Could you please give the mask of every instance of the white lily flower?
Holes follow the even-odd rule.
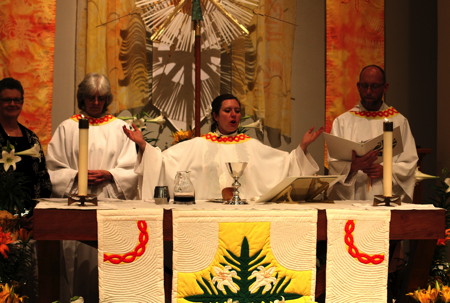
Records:
[[[39,158],[39,160],[41,156],[40,152],[41,150],[39,144],[35,143],[32,148],[23,151],[17,152],[16,155],[26,156],[30,156],[35,158]]]
[[[147,122],[151,123],[155,123],[161,125],[163,125],[166,121],[163,115],[159,115],[159,116],[153,119],[147,120]]]
[[[255,122],[251,123],[247,125],[244,125],[241,127],[246,128],[253,128],[257,129],[261,132],[263,132],[263,127],[262,123],[260,119],[259,119]]]
[[[447,184],[448,188],[447,187],[446,193],[450,193],[450,178],[446,178],[444,181],[445,184]]]
[[[2,151],[2,158],[0,159],[0,163],[3,163],[4,169],[7,172],[11,165],[13,168],[13,172],[16,168],[16,163],[21,161],[21,157],[15,155],[15,151],[13,148],[10,152],[4,151]]]
[[[430,175],[422,173],[418,168],[416,168],[415,177],[416,181],[421,181],[427,179],[437,179],[440,177],[436,176]]]
[[[259,288],[264,286],[264,287],[263,291],[267,291],[266,292],[272,288],[272,283],[276,283],[276,279],[273,275],[275,270],[275,267],[266,268],[263,266],[259,266],[256,268],[258,269],[253,271],[249,278],[249,279],[255,276],[256,280],[249,289],[251,293],[252,293],[256,292]]]
[[[274,303],[285,303],[285,299],[282,295],[281,297],[283,299],[279,300],[278,299],[274,300]]]
[[[136,118],[135,117],[132,121],[132,125],[133,123],[137,128],[138,126],[138,129],[142,130],[146,129],[145,119],[141,118],[140,119]]]
[[[238,286],[233,282],[232,278],[238,276],[236,270],[231,270],[230,272],[231,266],[227,265],[223,268],[223,269],[219,267],[215,266],[214,269],[216,276],[213,277],[212,281],[213,283],[217,282],[217,289],[224,291],[224,285],[227,285],[235,294],[238,290]]]

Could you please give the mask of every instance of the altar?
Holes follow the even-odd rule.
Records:
[[[370,201],[337,201],[333,203],[272,204],[252,203],[248,205],[226,205],[204,201],[199,201],[194,205],[167,204],[163,205],[157,205],[152,201],[132,201],[110,200],[99,201],[98,206],[87,206],[81,207],[74,205],[68,206],[66,199],[47,199],[41,201],[36,207],[34,215],[34,238],[38,241],[39,267],[39,275],[40,285],[58,285],[58,277],[59,267],[58,262],[51,261],[47,256],[51,255],[58,258],[59,248],[58,240],[98,241],[97,211],[102,210],[134,210],[157,209],[163,210],[163,241],[169,243],[173,240],[173,212],[178,210],[197,212],[198,216],[209,211],[221,211],[229,213],[265,211],[299,211],[317,210],[317,231],[316,240],[328,240],[327,229],[327,211],[336,210],[352,210],[368,212],[383,209],[390,210],[389,240],[411,240],[412,253],[410,257],[411,261],[407,269],[409,279],[401,286],[405,293],[425,286],[437,238],[444,238],[445,224],[445,210],[435,208],[431,205],[411,204],[405,204],[393,207],[373,207]],[[57,287],[45,288],[40,287],[39,302],[49,302],[58,299]],[[325,278],[318,274],[315,286],[315,296],[319,295],[324,292]],[[172,281],[166,278],[164,283],[166,294],[166,302],[170,302],[170,292]]]

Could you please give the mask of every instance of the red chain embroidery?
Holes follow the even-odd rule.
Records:
[[[145,252],[147,244],[149,240],[149,237],[147,229],[147,223],[143,220],[139,220],[137,223],[138,229],[140,230],[139,239],[139,244],[135,247],[134,251],[123,254],[110,254],[104,253],[104,262],[110,262],[113,264],[127,263],[131,263],[135,261],[137,257],[142,256]]]
[[[387,118],[388,118],[396,115],[400,113],[395,109],[396,108],[390,107],[383,111],[350,111],[351,114],[362,117],[378,119]]]
[[[234,136],[222,136],[218,137],[215,133],[209,133],[202,136],[202,137],[209,141],[219,143],[238,143],[247,141],[252,138],[247,135],[243,134],[239,134]]]
[[[355,246],[354,241],[353,234],[352,234],[355,229],[355,225],[354,220],[349,220],[346,222],[345,229],[345,237],[344,237],[346,245],[348,246],[348,251],[350,255],[354,258],[358,259],[358,261],[364,264],[368,264],[370,263],[375,264],[379,264],[383,262],[385,257],[384,254],[375,254],[371,256],[365,253],[359,252],[358,248]]]
[[[95,126],[106,124],[116,119],[117,118],[111,115],[106,115],[100,118],[96,118],[88,117],[89,123],[90,125]],[[80,114],[76,114],[71,117],[71,119],[77,122],[82,118],[82,115]]]

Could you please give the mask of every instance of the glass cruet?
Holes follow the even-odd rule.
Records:
[[[175,177],[174,190],[174,204],[195,204],[195,190],[190,178],[190,171],[178,171]]]

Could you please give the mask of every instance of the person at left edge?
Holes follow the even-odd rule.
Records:
[[[18,122],[18,118],[22,111],[24,100],[24,90],[21,82],[13,78],[7,78],[0,80],[0,152],[8,142],[14,146],[16,152],[18,152],[29,149],[37,143],[41,148],[39,139],[35,133]],[[15,172],[21,172],[31,178],[31,183],[30,194],[33,199],[50,197],[52,189],[49,175],[47,169],[44,154],[40,147],[40,158],[30,157],[21,157],[21,161],[17,162]],[[4,172],[3,167],[0,176]]]
[[[107,113],[107,109],[113,99],[108,78],[101,74],[91,73],[86,75],[78,87],[77,96],[78,106],[81,112],[62,122],[55,131],[48,148],[48,159],[47,163],[53,187],[53,197],[64,197],[78,192],[77,178],[78,169],[79,121],[83,114],[89,121],[89,149],[88,172],[88,192],[95,195],[99,198],[114,198],[131,200],[137,198],[138,193],[137,186],[137,176],[133,170],[137,155],[135,144],[124,135],[120,135],[121,129],[127,123]]]

